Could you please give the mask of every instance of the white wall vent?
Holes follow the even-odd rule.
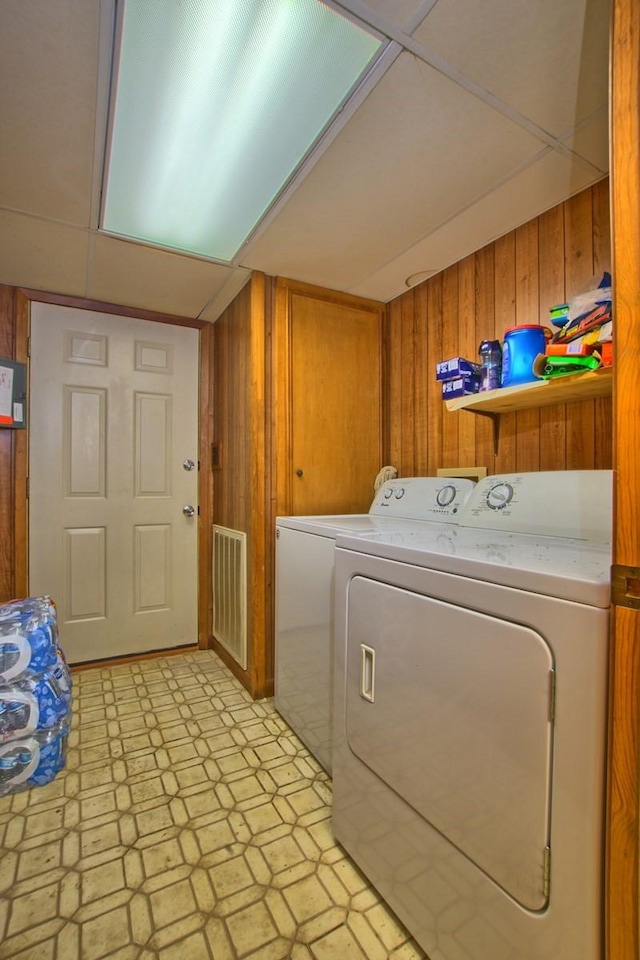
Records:
[[[213,635],[243,669],[247,669],[247,600],[246,577],[246,533],[213,524],[213,553],[212,572],[213,594]]]

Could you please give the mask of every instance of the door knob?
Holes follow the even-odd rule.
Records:
[[[191,459],[185,459],[183,462],[183,469],[186,471],[193,471],[195,467],[195,462]]]
[[[185,504],[182,509],[183,514],[187,517],[193,517],[195,513],[195,508],[189,504]]]
[[[296,470],[296,474],[299,478],[303,477],[303,473],[304,473],[302,469],[298,469]]]

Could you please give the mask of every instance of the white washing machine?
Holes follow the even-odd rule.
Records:
[[[604,812],[612,475],[610,471],[544,473],[486,478],[477,485],[456,528],[416,530],[356,538],[338,536],[335,565],[335,683],[333,778],[335,835],[433,960],[603,960],[603,816]]]
[[[356,535],[394,530],[424,522],[441,524],[455,522],[474,485],[471,480],[418,477],[385,481],[375,495],[368,514],[352,515],[280,517],[276,519],[276,624],[275,647],[275,707],[327,771],[331,773],[332,735],[332,665],[331,644],[334,553],[336,536],[341,532]]]

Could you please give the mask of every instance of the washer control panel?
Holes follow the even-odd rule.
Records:
[[[427,477],[414,477],[412,478],[400,478],[386,481],[377,492],[369,511],[372,515],[421,520],[441,521],[451,523],[456,523],[463,507],[469,498],[475,486],[474,482],[465,478],[458,479]]]
[[[512,533],[524,533],[565,538],[604,541],[610,540],[612,527],[612,472],[607,470],[586,470],[582,471],[554,471],[488,476],[478,483],[468,501],[458,522],[461,526],[500,530]]]

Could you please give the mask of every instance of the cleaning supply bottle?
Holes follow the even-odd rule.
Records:
[[[480,391],[492,390],[500,387],[501,383],[502,352],[499,340],[484,340],[480,343],[478,352],[481,359],[481,368]]]
[[[529,324],[510,328],[505,333],[502,360],[501,387],[514,386],[534,381],[538,378],[533,371],[533,364],[536,357],[545,352],[547,335],[544,327],[536,324]]]

